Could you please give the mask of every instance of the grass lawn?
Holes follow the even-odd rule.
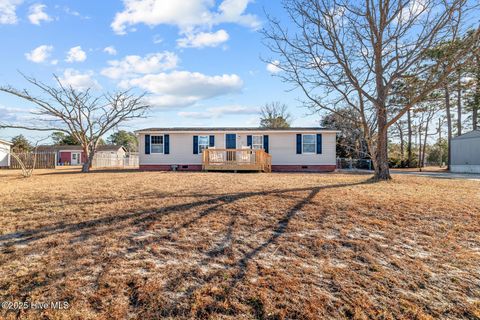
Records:
[[[117,172],[72,173],[61,171],[39,171],[30,179],[18,178],[18,172],[0,171],[0,266],[0,300],[41,302],[68,301],[70,308],[66,310],[0,311],[0,318],[81,318],[144,319],[168,317],[175,318],[247,319],[340,319],[344,318],[417,319],[478,319],[480,315],[480,183],[473,181],[447,180],[397,175],[392,182],[369,184],[365,175],[328,174],[249,174],[203,173]]]

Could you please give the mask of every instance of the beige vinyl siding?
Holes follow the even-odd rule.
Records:
[[[224,148],[224,137],[223,133],[219,134],[219,133],[214,134],[202,132],[180,133],[172,132],[170,133],[151,133],[150,136],[169,134],[169,154],[145,154],[145,135],[143,134],[139,135],[139,160],[141,165],[160,165],[183,164],[188,164],[190,165],[202,163],[202,154],[193,154],[193,135],[215,135],[215,144],[217,148]]]
[[[142,165],[202,164],[202,154],[193,154],[193,135],[215,135],[215,147],[220,149],[225,147],[225,135],[228,133],[237,133],[237,148],[247,147],[247,135],[269,135],[269,152],[272,156],[272,165],[336,165],[336,150],[335,148],[336,136],[335,132],[321,132],[315,131],[293,132],[263,132],[259,131],[243,132],[238,133],[225,131],[225,132],[155,132],[150,133],[150,135],[157,135],[170,134],[170,154],[145,154],[145,138],[143,133],[139,135],[139,158],[141,166]],[[322,154],[296,154],[296,133],[305,134],[322,134]]]

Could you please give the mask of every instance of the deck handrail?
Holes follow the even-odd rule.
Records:
[[[203,150],[202,161],[202,166],[204,170],[215,168],[225,168],[225,170],[241,170],[246,168],[250,168],[253,170],[257,170],[267,172],[271,172],[271,155],[267,153],[262,149],[253,149],[249,148],[239,149],[224,149],[210,148]]]

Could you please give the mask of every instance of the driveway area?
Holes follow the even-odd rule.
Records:
[[[393,174],[412,175],[429,177],[433,178],[448,179],[458,179],[467,180],[480,181],[480,174],[457,173],[443,172],[445,171],[439,172],[420,172],[395,170],[391,170],[392,175]]]

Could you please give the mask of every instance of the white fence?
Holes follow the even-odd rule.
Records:
[[[95,168],[139,168],[139,158],[138,153],[128,153],[122,156],[116,154],[112,154],[100,153],[95,155],[92,165]]]
[[[371,160],[369,159],[361,159],[341,158],[337,158],[337,169],[356,170],[373,170],[373,165]]]

